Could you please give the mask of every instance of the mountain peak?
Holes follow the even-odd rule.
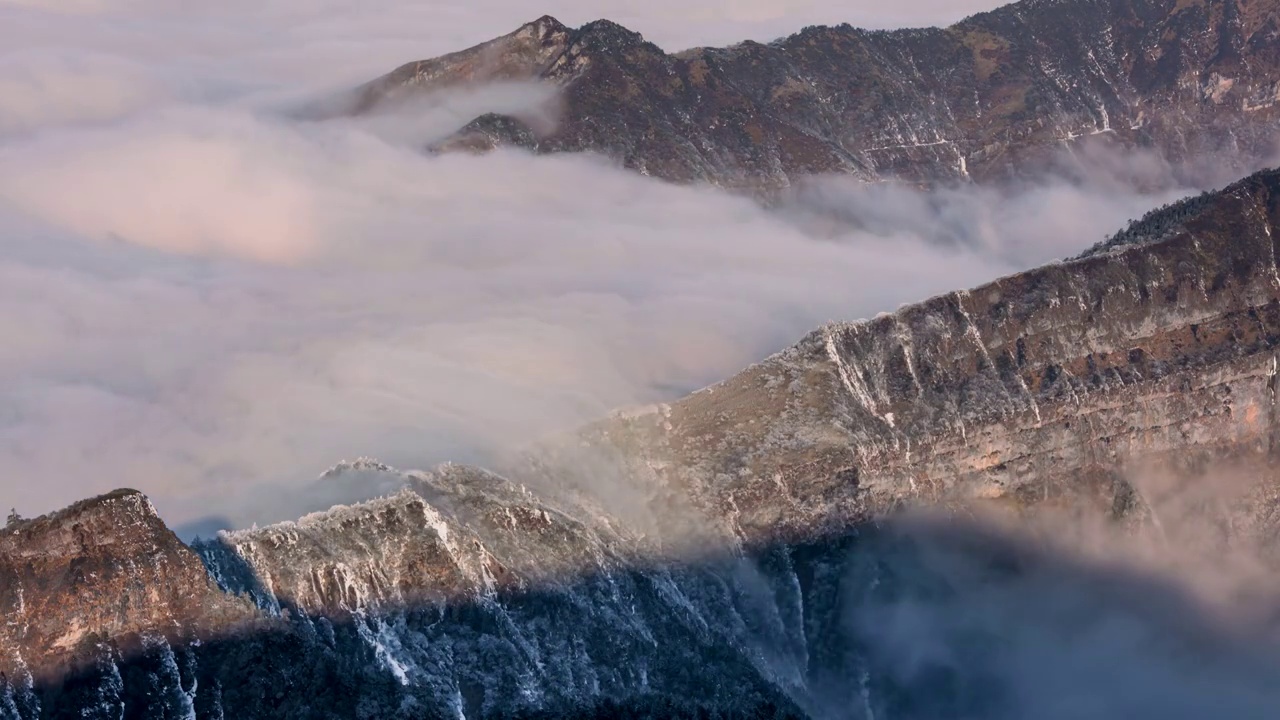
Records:
[[[92,660],[101,638],[123,638],[126,644],[150,637],[193,638],[254,617],[252,609],[216,590],[198,557],[165,526],[147,497],[136,490],[122,489],[80,502],[65,509],[0,530],[0,618],[0,673],[18,677],[28,673],[38,677],[65,672]]]
[[[524,31],[532,31],[541,37],[560,32],[565,32],[570,29],[552,15],[547,14],[540,17],[523,25],[517,32]]]
[[[639,33],[631,30],[620,24],[607,19],[598,19],[582,26],[575,32],[579,38],[588,38],[605,40],[615,42],[614,49],[619,49],[622,45],[639,43],[644,42],[643,36]]]
[[[392,472],[392,467],[374,458],[362,456],[353,461],[344,460],[337,463],[322,474],[321,479],[332,477],[348,472],[357,471]]]
[[[1280,177],[1280,169],[1272,168],[1259,171],[1218,191],[1208,191],[1170,203],[1150,211],[1104,241],[1081,253],[1078,259],[1133,246],[1154,244],[1179,232],[1185,232],[1188,223],[1199,218],[1204,210],[1225,195],[1254,194],[1266,188],[1276,192]]]
[[[1261,171],[1218,192],[1155,213],[1136,225],[1140,239],[1002,278],[976,288],[947,293],[868,320],[822,327],[794,346],[712,387],[644,416],[603,420],[589,437],[625,450],[638,468],[653,468],[655,486],[685,487],[706,508],[731,508],[739,537],[807,538],[833,522],[838,526],[873,518],[912,498],[945,504],[985,499],[1023,508],[1059,497],[1063,503],[1089,497],[1120,508],[1131,493],[1123,469],[1133,466],[1167,468],[1170,474],[1267,461],[1275,420],[1275,348],[1280,345],[1280,279],[1273,237],[1280,225],[1280,171]],[[722,477],[713,490],[683,481],[690,478]]]
[[[128,488],[122,488],[80,501],[68,507],[40,517],[24,519],[0,529],[0,550],[6,543],[16,547],[23,536],[34,536],[58,531],[78,522],[101,519],[123,528],[142,522],[159,521],[158,514],[148,498],[140,491]]]

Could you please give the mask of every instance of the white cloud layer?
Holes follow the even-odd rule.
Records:
[[[371,454],[403,467],[482,459],[489,450],[593,417],[617,405],[664,399],[723,377],[827,320],[856,318],[1077,251],[1167,197],[1134,196],[1105,181],[1045,183],[1013,197],[973,191],[928,198],[901,190],[884,197],[832,182],[790,218],[709,190],[668,186],[584,157],[533,158],[519,153],[429,158],[417,149],[483,110],[544,102],[546,88],[509,86],[454,96],[373,121],[297,124],[276,111],[287,101],[366,80],[409,60],[465,47],[550,11],[571,24],[606,15],[644,31],[668,47],[777,35],[818,19],[876,25],[947,20],[990,3],[903,2],[900,15],[842,4],[756,0],[699,7],[673,2],[548,0],[548,4],[271,1],[196,5],[155,0],[0,0],[0,374],[0,505],[35,514],[111,488],[132,485],[150,494],[171,523],[222,514],[239,523],[274,519],[255,514],[252,492],[265,485],[303,482],[339,459]],[[856,231],[833,214],[871,221]]]

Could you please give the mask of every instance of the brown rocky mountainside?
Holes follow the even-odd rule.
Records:
[[[149,637],[188,642],[251,620],[257,615],[252,605],[222,592],[212,580],[198,556],[164,525],[149,501],[138,491],[122,490],[84,501],[57,513],[0,528],[0,676],[50,678],[73,669],[103,643],[113,642],[127,649],[136,648]]]
[[[1130,483],[1135,471],[1153,464],[1194,477],[1210,465],[1248,464],[1257,482],[1233,501],[1233,532],[1267,536],[1280,528],[1274,466],[1277,432],[1277,344],[1280,340],[1280,279],[1275,232],[1280,219],[1280,171],[1267,171],[1226,188],[1155,212],[1087,255],[924,301],[872,320],[827,326],[737,376],[668,405],[612,417],[583,431],[599,458],[606,458],[620,508],[647,501],[658,525],[697,516],[713,535],[742,547],[812,540],[920,499],[934,505],[988,500],[1016,508],[1085,501],[1115,515],[1141,517],[1144,487]],[[196,555],[169,533],[141,495],[123,491],[0,531],[0,673],[48,672],[91,656],[104,639],[136,644],[151,636],[186,641],[244,626],[284,607],[338,619],[407,602],[452,602],[508,590],[535,591],[563,578],[635,565],[655,528],[632,524],[588,491],[605,473],[583,462],[580,442],[568,451],[545,449],[509,465],[506,477],[460,466],[404,475],[401,494],[270,528],[238,532],[199,552],[223,589],[213,585]],[[231,593],[256,593],[257,608]]]
[[[744,190],[774,191],[814,173],[843,173],[866,179],[900,178],[926,182],[972,179],[993,182],[1037,171],[1062,147],[1084,136],[1104,136],[1123,147],[1154,149],[1176,164],[1210,160],[1250,166],[1273,153],[1280,83],[1280,3],[1276,0],[1025,0],[944,28],[869,32],[848,26],[811,27],[769,44],[746,42],[726,48],[698,48],[670,54],[617,24],[600,20],[574,30],[547,16],[485,44],[436,59],[411,63],[356,90],[346,112],[371,113],[412,96],[465,83],[504,80],[539,80],[563,87],[559,126],[541,134],[520,118],[486,114],[440,147],[483,149],[506,143],[547,152],[596,151],[645,174],[675,181],[703,181]]]

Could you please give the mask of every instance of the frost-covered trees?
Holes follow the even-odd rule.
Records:
[[[1156,242],[1182,229],[1185,222],[1189,221],[1211,204],[1219,194],[1209,191],[1173,203],[1164,205],[1145,214],[1141,219],[1129,221],[1127,227],[1081,254],[1080,257],[1105,252],[1121,246]]]

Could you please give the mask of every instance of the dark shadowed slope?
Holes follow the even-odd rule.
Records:
[[[1280,655],[1264,635],[1245,636],[1177,584],[1124,564],[1089,561],[964,522],[916,519],[861,527],[808,544],[755,547],[745,553],[711,554],[689,563],[599,569],[527,590],[506,589],[448,601],[363,608],[342,618],[295,612],[269,627],[189,646],[152,641],[124,656],[104,646],[89,667],[59,682],[0,695],[0,718],[462,718],[846,718],[891,720],[958,718],[1066,720],[1082,709],[1095,720],[1120,720],[1134,715],[1189,720],[1214,712],[1239,720],[1269,719],[1280,696]]]
[[[1154,149],[1176,164],[1210,162],[1249,167],[1273,152],[1280,91],[1280,4],[1275,0],[1025,0],[944,28],[868,32],[847,26],[813,27],[767,45],[754,42],[670,54],[624,28],[603,19],[574,30],[547,16],[483,45],[436,59],[408,64],[356,91],[348,110],[359,113],[373,112],[419,94],[465,84],[501,80],[540,80],[563,86],[559,125],[549,132],[513,117],[486,114],[441,147],[483,149],[506,143],[545,152],[596,151],[643,173],[675,181],[704,181],[741,189],[774,191],[814,173],[844,173],[867,179],[896,177],[925,182],[960,180],[997,181],[1041,170],[1059,150],[1081,137],[1100,136],[1125,147]]]

